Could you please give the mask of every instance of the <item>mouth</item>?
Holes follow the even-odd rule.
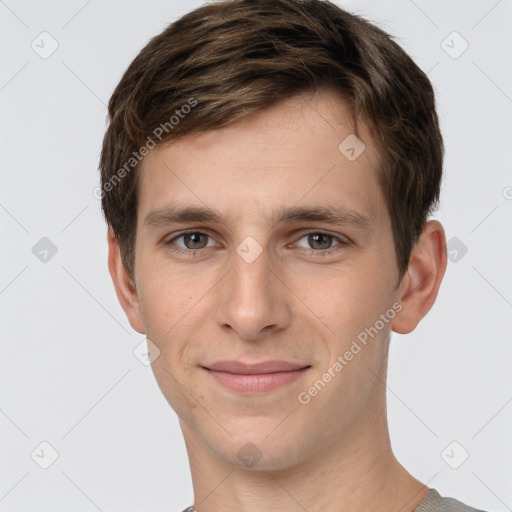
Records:
[[[253,364],[248,364],[236,361],[222,361],[206,366],[201,366],[216,382],[227,388],[240,393],[265,393],[281,387],[298,379],[312,367],[309,365],[299,365],[281,361],[269,361]]]

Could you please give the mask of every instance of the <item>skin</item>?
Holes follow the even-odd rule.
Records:
[[[194,505],[199,512],[240,511],[320,512],[339,504],[339,510],[413,511],[428,491],[401,466],[391,451],[386,415],[385,386],[389,332],[410,333],[433,305],[446,268],[445,234],[441,223],[429,220],[412,254],[406,274],[399,280],[389,215],[377,180],[378,152],[364,123],[358,123],[359,137],[367,147],[355,161],[349,161],[337,148],[354,129],[345,102],[329,89],[282,100],[275,106],[253,113],[222,129],[187,136],[154,148],[144,160],[140,176],[134,275],[130,276],[121,260],[118,243],[111,229],[108,233],[110,272],[121,304],[134,330],[145,334],[161,351],[151,365],[160,389],[179,418],[189,457],[195,498]],[[277,359],[311,366],[296,381],[266,393],[248,396],[222,387],[201,367],[225,359],[249,362]],[[275,209],[295,206],[312,207],[339,205],[368,217],[368,227],[312,221],[273,222],[268,218]],[[378,333],[305,405],[297,397],[319,380],[365,329],[371,326],[395,304],[401,306]],[[171,205],[209,207],[217,211],[222,222],[200,222],[144,224],[150,212]],[[235,249],[248,237],[253,237],[263,250],[250,264]],[[188,228],[206,234],[193,240],[175,237]],[[238,456],[242,448],[258,460],[253,466]],[[311,241],[308,232],[333,235]],[[326,257],[318,253],[332,250]]]

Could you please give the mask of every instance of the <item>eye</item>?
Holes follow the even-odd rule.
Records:
[[[166,244],[180,248],[175,250],[180,253],[186,252],[190,252],[215,246],[210,236],[206,233],[198,231],[191,231],[187,232],[183,232],[166,241]]]
[[[348,244],[348,241],[336,236],[323,232],[310,232],[299,239],[296,245],[309,249],[312,254],[317,255],[331,254],[333,252],[341,249]],[[305,239],[305,242],[300,242]]]

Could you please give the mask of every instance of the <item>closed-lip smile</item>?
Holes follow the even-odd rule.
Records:
[[[216,381],[226,387],[238,392],[247,393],[258,393],[267,392],[282,386],[295,380],[303,374],[311,366],[283,361],[273,360],[269,360],[256,363],[244,363],[240,361],[228,360],[214,362],[203,367]]]

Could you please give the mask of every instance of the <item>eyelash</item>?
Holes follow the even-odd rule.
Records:
[[[310,256],[317,257],[325,257],[331,255],[344,247],[349,245],[349,241],[327,232],[315,230],[310,230],[303,234],[298,240],[298,241],[312,234],[327,235],[339,243],[328,249],[319,250],[312,249],[306,250]],[[173,242],[182,237],[188,234],[198,234],[205,235],[210,238],[214,238],[209,233],[198,230],[186,230],[188,231],[183,231],[164,242],[168,246],[173,245]],[[175,253],[189,257],[194,257],[193,253],[199,253],[204,249],[208,249],[208,247],[197,249],[186,249],[178,247],[170,249]]]

